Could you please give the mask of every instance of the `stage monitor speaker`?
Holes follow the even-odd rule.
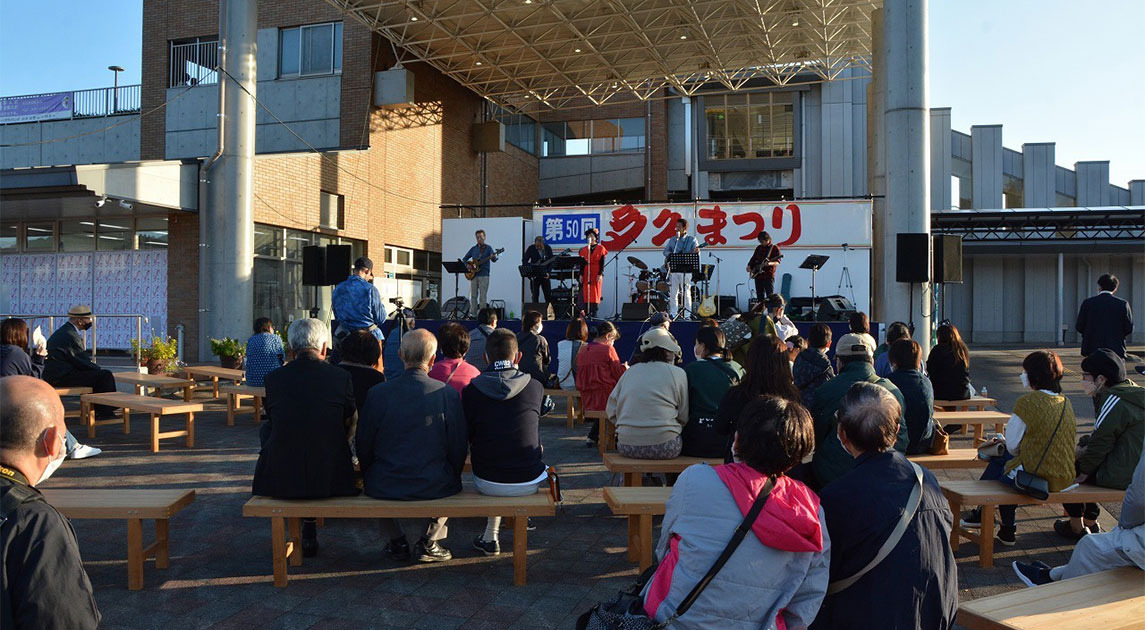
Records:
[[[306,286],[322,286],[326,285],[326,249],[322,246],[305,246],[303,249],[303,273],[302,284]]]
[[[443,307],[443,314],[452,318],[467,318],[470,307],[470,302],[469,298],[461,296],[457,296],[451,298],[446,301]]]
[[[722,295],[717,297],[717,310],[716,319],[723,320],[734,314],[739,313],[737,306],[737,300],[735,296]]]
[[[326,245],[325,266],[325,285],[337,285],[346,279],[349,275],[352,263],[351,258],[351,245]]]
[[[624,303],[622,307],[621,318],[624,321],[643,321],[649,318],[655,312],[650,303]]]
[[[421,298],[413,307],[414,314],[417,319],[422,320],[428,319],[433,320],[437,320],[442,318],[442,313],[438,301],[430,298]]]
[[[555,319],[555,313],[552,304],[540,302],[536,303],[532,302],[525,302],[523,306],[522,312],[526,313],[529,311],[536,311],[541,314],[542,320],[551,320]]]
[[[930,246],[930,236],[926,233],[898,233],[896,244],[896,281],[907,283],[924,283],[930,280],[929,250]]]
[[[933,236],[934,242],[934,277],[936,282],[943,283],[962,283],[962,237],[957,235],[937,234]]]

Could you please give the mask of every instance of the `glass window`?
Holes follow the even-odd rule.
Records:
[[[284,325],[281,290],[282,286],[282,261],[255,258],[254,263],[254,311],[256,315],[269,317],[275,322]]]
[[[136,220],[136,248],[141,250],[156,249],[167,249],[169,240],[168,231],[168,219],[164,217],[145,217]]]
[[[400,249],[396,251],[397,256],[397,260],[396,264],[400,266],[412,266],[412,252],[408,250]]]
[[[707,132],[707,155],[709,159],[727,159],[727,144],[726,109],[723,95],[705,98],[705,112]]]
[[[342,68],[342,64],[343,50],[342,46],[343,34],[343,25],[340,21],[334,24],[334,39],[333,43],[334,55],[334,72],[340,72]]]
[[[279,56],[279,76],[297,76],[299,72],[300,29],[295,28],[291,29],[283,29],[280,33]]]
[[[592,134],[592,121],[571,121],[566,123],[566,144],[565,142],[566,155],[572,156],[577,155],[588,155],[590,151],[590,145]]]
[[[286,234],[285,259],[301,261],[303,258],[303,248],[312,244],[312,237],[311,233],[302,231],[287,229]]]
[[[19,250],[19,244],[18,240],[19,230],[19,225],[15,223],[4,223],[0,225],[0,251],[7,252],[15,252]]]
[[[97,228],[96,248],[101,251],[111,251],[132,249],[132,220],[125,218],[99,222]]]
[[[25,226],[25,237],[23,251],[28,252],[34,252],[53,251],[55,248],[55,224],[52,222],[40,222],[38,223],[27,223]]]
[[[282,254],[283,229],[261,224],[255,224],[254,233],[254,252],[256,256],[266,256],[280,258]]]
[[[328,24],[302,27],[301,40],[301,74],[305,75],[316,74],[327,74],[333,72],[333,24]]]
[[[592,129],[591,154],[597,154],[611,153],[618,150],[619,128],[619,121],[616,119],[607,119],[605,120],[596,120],[592,121]]]
[[[542,124],[542,157],[558,157],[566,155],[566,126],[564,122],[551,122]]]
[[[789,157],[794,155],[794,98],[791,92],[776,92],[706,97],[705,102],[705,112],[707,131],[707,151],[709,159],[728,159]]]
[[[70,220],[60,221],[60,244],[59,251],[66,252],[92,251],[94,247],[95,225],[92,221]]]
[[[726,110],[729,157],[733,159],[740,159],[748,157],[748,150],[750,146],[750,141],[748,131],[748,117],[747,94],[727,95],[727,106]]]
[[[344,229],[344,207],[345,197],[341,195],[324,191],[320,191],[320,226],[336,229]]]
[[[619,133],[618,144],[615,149],[618,151],[642,151],[645,147],[645,120],[642,118],[623,118],[619,120]]]

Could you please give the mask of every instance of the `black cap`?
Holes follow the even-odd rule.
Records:
[[[355,260],[354,265],[354,269],[367,269],[372,271],[374,265],[373,264],[372,260],[367,257],[360,257]]]
[[[1083,359],[1081,363],[1082,372],[1097,376],[1105,376],[1108,385],[1116,384],[1126,380],[1127,376],[1123,360],[1113,351],[1107,348],[1100,348]]]

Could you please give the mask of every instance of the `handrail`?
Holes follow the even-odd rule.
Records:
[[[70,91],[72,105],[70,119],[113,116],[111,115],[138,114],[141,110],[141,84]],[[19,95],[0,97],[0,101],[11,101],[59,94],[60,92]],[[0,124],[21,124],[18,122]],[[54,120],[68,119],[65,117]]]
[[[136,318],[136,331],[135,338],[137,342],[137,349],[135,354],[137,365],[142,365],[141,353],[143,344],[142,329],[142,321],[146,319],[150,325],[150,318],[142,314],[95,314],[93,318],[93,324],[91,330],[91,350],[93,361],[97,355],[97,348],[96,337],[98,321],[102,318]],[[53,314],[0,314],[0,318],[12,318],[28,320],[47,319],[49,328],[53,333],[56,328],[54,322],[57,317],[66,319],[70,316],[66,314],[57,315]],[[85,343],[88,337],[85,330]]]

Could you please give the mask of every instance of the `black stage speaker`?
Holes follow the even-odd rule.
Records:
[[[929,257],[930,236],[926,233],[898,233],[897,237],[896,258],[896,282],[923,283],[930,281]]]
[[[417,319],[422,320],[428,319],[433,320],[438,320],[442,318],[442,312],[437,300],[426,298],[421,298],[413,307],[414,314]]]
[[[325,264],[325,285],[335,285],[345,280],[349,275],[352,262],[351,259],[351,245],[326,245]]]
[[[739,313],[737,306],[737,300],[735,296],[722,295],[717,297],[717,310],[716,319],[723,320],[734,314]]]
[[[458,296],[450,298],[446,301],[442,310],[443,314],[450,317],[467,318],[470,307],[470,302],[469,298],[462,296]]]
[[[650,303],[624,303],[622,307],[621,319],[625,321],[643,321],[649,318],[655,312]]]
[[[933,235],[934,243],[934,277],[936,282],[943,283],[962,283],[962,237],[957,235],[937,234]]]
[[[327,284],[326,279],[326,251],[324,247],[320,246],[305,246],[303,249],[303,276],[302,283],[306,286],[324,286]]]
[[[544,303],[524,302],[522,313],[526,313],[529,311],[536,311],[541,314],[542,320],[555,320],[555,314],[552,304]]]

